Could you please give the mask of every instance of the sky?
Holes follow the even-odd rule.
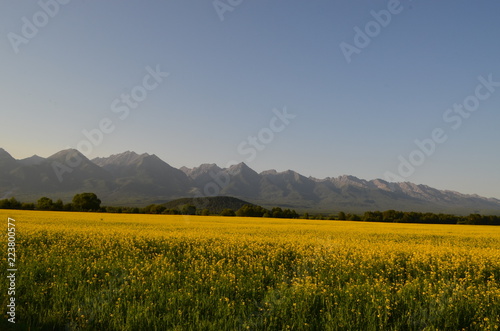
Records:
[[[322,178],[348,174],[369,180],[377,178],[415,183],[472,194],[500,198],[500,41],[500,2],[407,0],[373,1],[292,0],[260,1],[237,0],[195,1],[111,1],[44,0],[28,2],[5,0],[0,3],[0,108],[1,114],[0,145],[18,160],[35,154],[47,157],[63,149],[78,148],[90,159],[128,151],[155,154],[174,167],[194,167],[204,163],[215,163],[223,167],[242,161],[258,172],[270,169],[281,171],[292,169],[306,176]]]

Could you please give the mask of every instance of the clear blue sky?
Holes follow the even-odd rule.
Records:
[[[81,131],[96,129],[103,118],[111,119],[114,129],[86,154],[90,158],[130,151],[154,153],[175,167],[214,163],[224,167],[231,160],[245,162],[256,171],[293,169],[305,175],[320,178],[348,174],[367,179],[383,178],[387,171],[399,175],[400,155],[406,159],[418,148],[414,141],[431,138],[434,128],[441,128],[448,138],[421,162],[414,152],[415,170],[403,179],[439,188],[500,198],[500,86],[490,93],[483,87],[478,107],[458,124],[457,113],[446,113],[448,109],[467,100],[473,103],[479,75],[500,83],[500,2],[406,0],[395,6],[389,22],[381,26],[370,13],[388,9],[389,1],[298,1],[243,1],[228,11],[217,13],[212,1],[72,1],[58,7],[58,13],[44,14],[38,3],[9,0],[0,3],[0,106],[2,117],[0,145],[18,159],[36,154],[46,157],[62,149],[76,147],[85,137]],[[122,121],[112,108],[113,101],[142,83],[149,67],[170,73]],[[351,55],[349,64],[340,46],[342,42],[355,46],[355,26],[363,30],[372,27],[370,44]],[[284,111],[296,115],[285,128],[276,121],[274,128],[282,129],[270,140],[268,128],[276,110]],[[265,149],[253,153],[248,138],[262,132]],[[27,23],[41,25],[36,33],[25,27]]]

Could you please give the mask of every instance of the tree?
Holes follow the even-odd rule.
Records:
[[[187,204],[182,207],[181,212],[184,215],[196,215],[196,210],[197,208],[193,205]]]
[[[361,219],[358,215],[354,214],[348,214],[347,216],[347,220],[352,221],[361,221]]]
[[[156,214],[160,214],[163,213],[164,210],[166,210],[166,207],[162,205],[155,205],[155,206],[151,208],[151,212]]]
[[[42,197],[37,201],[36,208],[38,210],[43,210],[47,211],[52,210],[54,209],[54,205],[53,200],[47,197]]]
[[[346,220],[347,216],[346,218],[346,214],[342,211],[341,210],[338,214],[338,220]]]
[[[12,209],[21,209],[22,205],[22,203],[13,197],[9,199],[10,204]]]
[[[240,217],[263,217],[263,216],[266,212],[269,213],[269,211],[264,208],[260,206],[246,204],[236,211],[236,215]]]
[[[24,210],[34,210],[35,208],[35,204],[33,203],[22,203],[21,208]]]
[[[400,218],[396,211],[394,210],[387,210],[382,213],[383,215],[383,221],[388,222],[394,222]]]
[[[14,198],[13,196],[12,198],[8,199],[0,200],[0,209],[21,209],[22,205],[22,203]]]
[[[75,211],[98,211],[100,208],[101,200],[93,193],[83,193],[79,194],[76,194],[73,198],[72,202],[72,206]]]
[[[180,213],[181,212],[177,209],[167,209],[163,211],[162,214],[175,215],[179,215]]]
[[[62,200],[60,199],[58,199],[55,203],[54,201],[53,208],[54,210],[61,211],[64,209],[64,204]]]
[[[220,216],[236,216],[235,212],[234,211],[234,210],[227,208],[223,210],[222,210],[220,214]]]
[[[298,218],[299,216],[295,210],[294,210],[287,209],[283,210],[283,218],[292,218],[290,219]]]
[[[122,209],[121,207],[107,206],[106,208],[106,212],[109,213],[122,213]]]
[[[142,212],[148,214],[159,214],[163,213],[166,209],[166,207],[162,205],[156,204],[152,204],[143,208]]]
[[[63,210],[64,211],[71,211],[73,210],[73,206],[72,203],[66,203],[65,205],[64,203]]]
[[[10,207],[10,203],[9,205],[8,199],[4,199],[0,200],[0,209],[9,209]]]
[[[476,225],[482,224],[481,220],[482,218],[480,214],[470,214],[467,218],[467,224]]]
[[[272,208],[271,212],[271,216],[274,218],[282,218],[283,216],[283,210],[279,207],[275,207],[273,208]]]
[[[363,221],[376,222],[382,222],[383,220],[383,216],[382,212],[377,211],[373,212],[368,211],[366,212],[365,212],[362,219]]]

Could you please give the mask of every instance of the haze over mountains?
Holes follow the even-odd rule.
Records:
[[[321,212],[358,212],[393,209],[407,211],[423,211],[462,214],[473,213],[500,214],[500,200],[435,189],[428,186],[409,183],[389,183],[380,179],[369,181],[346,175],[334,178],[318,179],[304,176],[291,170],[280,172],[270,170],[258,173],[242,162],[224,170],[214,164],[205,164],[192,169],[184,167],[177,169],[169,165],[155,155],[126,152],[108,157],[90,160],[76,150],[63,150],[47,158],[35,156],[18,161],[0,147],[0,198],[15,197],[22,201],[33,202],[42,196],[70,201],[74,194],[84,192],[95,192],[106,205],[143,206],[152,203],[163,203],[177,198],[220,195],[237,197],[264,206],[275,206]]]

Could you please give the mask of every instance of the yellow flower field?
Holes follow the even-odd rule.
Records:
[[[19,330],[53,329],[60,330],[349,330],[498,330],[500,322],[500,226],[431,225],[198,216],[103,214],[0,210],[6,234],[8,217],[16,219],[16,325]],[[9,303],[8,279],[4,278],[0,285],[3,308]],[[0,241],[6,271],[8,239],[5,234]],[[12,327],[5,309],[0,328]]]

